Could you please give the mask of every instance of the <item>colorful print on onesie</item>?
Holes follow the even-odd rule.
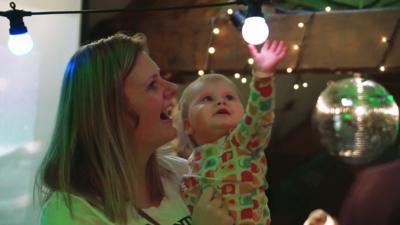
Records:
[[[268,200],[265,192],[268,186],[266,179],[267,165],[267,161],[264,151],[270,140],[272,124],[274,118],[273,109],[274,100],[273,91],[273,78],[264,78],[261,80],[252,80],[250,86],[250,90],[248,102],[245,113],[237,126],[227,135],[219,139],[213,143],[202,145],[195,148],[189,159],[189,165],[191,168],[191,174],[184,176],[182,188],[184,198],[188,206],[191,211],[196,204],[203,190],[208,187],[211,187],[222,195],[224,205],[228,210],[230,215],[234,220],[236,225],[270,225],[270,212],[267,204]]]

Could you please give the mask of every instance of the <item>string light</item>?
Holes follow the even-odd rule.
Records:
[[[235,79],[238,79],[242,76],[238,73],[235,73],[234,76]]]
[[[299,45],[295,44],[294,46],[293,44],[293,50],[299,50]]]
[[[302,84],[303,88],[307,88],[308,87],[308,83],[307,82],[303,82]]]
[[[387,42],[387,39],[384,35],[381,39],[382,42],[385,43]]]
[[[198,74],[199,76],[203,76],[205,74],[204,70],[198,70]]]
[[[304,23],[300,22],[299,21],[298,26],[299,28],[303,28],[304,27]]]
[[[379,69],[382,73],[383,72],[386,70],[384,66],[380,66]]]
[[[234,9],[229,8],[228,10],[227,8],[227,13],[228,15],[232,15],[234,11],[232,10]]]
[[[220,33],[220,29],[216,27],[216,28],[213,29],[213,33],[216,35],[218,35]]]
[[[33,47],[33,42],[29,35],[28,31],[23,22],[23,17],[28,16],[38,15],[59,14],[77,14],[100,13],[130,12],[164,11],[173,10],[192,9],[218,7],[230,5],[235,5],[248,4],[240,0],[233,0],[235,1],[207,4],[203,4],[176,6],[175,7],[167,6],[148,8],[135,8],[115,9],[93,10],[64,11],[33,12],[15,9],[15,3],[13,2],[10,3],[11,10],[3,12],[4,11],[0,11],[0,16],[5,17],[10,21],[10,35],[8,43],[9,48],[14,54],[21,55],[28,53]]]
[[[300,84],[295,83],[293,86],[294,91],[295,90],[298,90],[300,86],[298,85]]]
[[[209,46],[208,51],[210,54],[214,54],[216,50],[215,49],[214,47],[210,47]]]
[[[287,73],[292,73],[293,71],[294,70],[290,67],[289,67],[286,69]]]
[[[254,59],[252,58],[248,58],[247,62],[248,62],[249,65],[253,65],[254,63]]]
[[[245,84],[246,82],[247,84],[247,78],[243,77],[242,79],[241,77],[241,83]]]
[[[329,6],[325,7],[325,11],[328,12],[332,11],[331,10],[331,8],[332,7]]]

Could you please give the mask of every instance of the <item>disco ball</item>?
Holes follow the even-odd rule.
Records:
[[[371,162],[382,154],[381,153],[395,142],[397,136],[399,124],[399,109],[393,97],[379,84],[373,81],[363,79],[359,77],[343,79],[335,82],[331,81],[328,83],[327,87],[320,95],[317,101],[313,115],[313,126],[319,134],[321,140],[321,144],[328,150],[329,154],[338,158],[343,162],[354,165],[359,165]]]

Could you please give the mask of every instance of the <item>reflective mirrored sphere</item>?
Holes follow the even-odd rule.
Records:
[[[379,157],[381,153],[395,142],[397,136],[399,125],[399,109],[392,95],[389,94],[383,86],[371,80],[366,80],[359,77],[354,77],[328,83],[327,87],[320,95],[317,101],[313,115],[313,125],[319,134],[323,146],[328,150],[329,154],[338,158],[347,164],[360,165],[370,162]]]

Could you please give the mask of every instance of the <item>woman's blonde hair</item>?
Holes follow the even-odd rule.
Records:
[[[203,84],[211,82],[221,81],[226,82],[233,87],[235,91],[239,94],[237,87],[230,79],[225,76],[221,74],[217,74],[206,74],[198,78],[188,85],[183,91],[180,97],[178,104],[178,111],[177,115],[175,119],[175,123],[178,131],[177,139],[178,139],[177,149],[178,149],[180,155],[187,158],[192,151],[194,144],[190,136],[186,134],[184,124],[188,116],[190,102],[194,99],[196,93],[193,91],[194,87],[200,84]]]
[[[110,37],[83,46],[73,55],[68,64],[64,75],[55,126],[51,142],[36,176],[35,189],[40,198],[42,203],[49,199],[53,192],[58,191],[67,193],[66,204],[71,207],[70,194],[81,196],[97,208],[101,210],[113,221],[125,224],[128,218],[127,209],[131,206],[135,217],[135,159],[132,154],[133,150],[129,141],[129,136],[134,128],[128,127],[127,123],[137,125],[139,118],[137,114],[127,108],[127,99],[123,92],[124,81],[135,65],[138,54],[146,49],[146,38],[142,33],[131,36],[116,34]],[[171,173],[166,164],[159,160],[159,156],[155,153],[150,157],[146,171],[152,200],[161,200],[165,194],[160,177]]]

